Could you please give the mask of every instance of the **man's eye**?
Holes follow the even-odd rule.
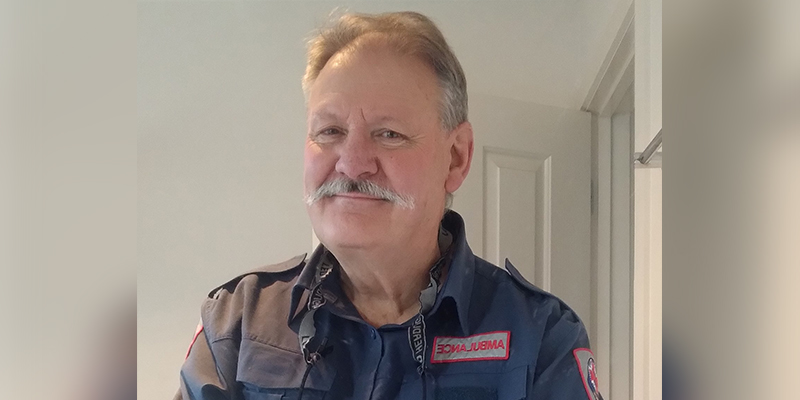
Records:
[[[388,130],[386,130],[381,132],[379,136],[386,139],[400,139],[404,136],[394,131]]]
[[[337,135],[341,134],[342,132],[340,129],[336,128],[326,128],[320,131],[319,131],[318,135],[326,136],[330,136]]]
[[[319,143],[329,143],[336,140],[344,135],[344,131],[338,128],[334,127],[329,127],[315,131],[309,136],[312,141]]]

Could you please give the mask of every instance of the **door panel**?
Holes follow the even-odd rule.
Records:
[[[520,271],[532,282],[545,290],[549,290],[550,282],[550,249],[551,235],[550,226],[551,206],[551,157],[484,146],[483,174],[486,178],[484,182],[485,210],[486,223],[484,237],[485,258],[499,266],[504,264],[504,259],[509,258]]]

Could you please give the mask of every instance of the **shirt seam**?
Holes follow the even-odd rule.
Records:
[[[573,336],[573,332],[574,333],[582,328],[578,325],[573,328],[568,334],[563,335],[553,348],[558,349],[564,348],[563,344],[567,343],[567,339]],[[539,370],[539,362],[541,354],[541,351],[544,347],[540,344],[539,352],[536,356],[536,365],[533,372],[534,374],[534,378],[538,377],[543,370]],[[574,347],[570,345],[569,355],[571,352]],[[552,360],[553,362],[558,361],[556,360]],[[552,363],[548,367],[554,364]]]
[[[242,340],[247,340],[267,346],[280,350],[295,354],[301,354],[300,352],[289,349],[269,343],[259,339],[256,337],[248,335],[242,338]],[[231,335],[226,335],[221,337],[216,338],[209,343],[213,344],[221,341],[228,340],[235,340],[235,337]]]

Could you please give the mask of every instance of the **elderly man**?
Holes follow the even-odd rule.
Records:
[[[310,44],[303,86],[308,102],[308,134],[305,149],[305,189],[308,214],[321,244],[310,257],[301,256],[244,274],[212,291],[202,308],[202,320],[181,372],[180,399],[599,399],[593,359],[585,329],[576,314],[560,300],[525,281],[509,262],[503,270],[475,256],[467,245],[462,217],[447,209],[451,196],[467,177],[473,152],[473,131],[467,119],[466,81],[459,63],[434,23],[420,14],[407,12],[375,15],[345,15],[320,32]]]

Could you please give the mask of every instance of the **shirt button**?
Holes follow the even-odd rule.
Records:
[[[376,339],[377,337],[377,333],[375,329],[373,328],[371,328],[370,331],[370,335],[372,339]]]

